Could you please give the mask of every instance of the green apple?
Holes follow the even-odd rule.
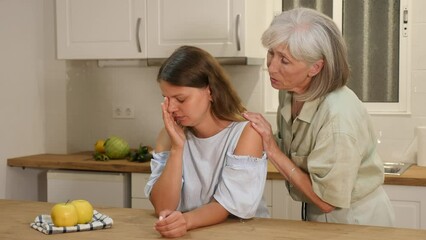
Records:
[[[93,216],[93,208],[92,204],[88,201],[83,199],[78,199],[80,200],[74,200],[70,203],[75,206],[77,212],[78,220],[78,224],[83,224],[87,223],[91,221]]]
[[[78,220],[77,210],[74,205],[67,202],[65,203],[58,203],[53,206],[51,210],[51,216],[53,224],[58,227],[64,227],[73,226],[77,224]]]

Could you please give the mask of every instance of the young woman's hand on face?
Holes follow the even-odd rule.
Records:
[[[168,134],[171,140],[172,148],[176,147],[179,148],[183,148],[186,137],[185,136],[183,128],[174,120],[172,113],[168,112],[169,100],[166,96],[163,103],[162,104],[162,109],[163,121]]]

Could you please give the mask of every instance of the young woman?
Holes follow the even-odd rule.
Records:
[[[262,198],[267,170],[267,161],[263,149],[261,137],[245,119],[241,116],[245,109],[223,70],[216,60],[208,53],[196,47],[184,46],[177,49],[161,66],[157,79],[164,98],[162,105],[164,128],[159,134],[151,163],[152,174],[145,188],[145,193],[150,199],[160,219],[155,224],[155,229],[164,237],[178,237],[183,235],[189,230],[222,222],[230,215],[241,218],[268,217],[269,213]]]

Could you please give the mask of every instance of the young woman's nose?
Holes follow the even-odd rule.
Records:
[[[175,101],[172,99],[169,100],[168,110],[167,108],[168,112],[172,113],[176,111],[177,108],[176,105]]]

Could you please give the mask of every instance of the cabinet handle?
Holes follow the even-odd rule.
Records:
[[[138,52],[141,53],[142,51],[140,39],[140,27],[142,19],[140,18],[137,19],[136,30],[136,36],[137,44]]]
[[[237,14],[236,19],[236,39],[237,47],[237,51],[240,51],[241,50],[240,41],[240,14]]]

